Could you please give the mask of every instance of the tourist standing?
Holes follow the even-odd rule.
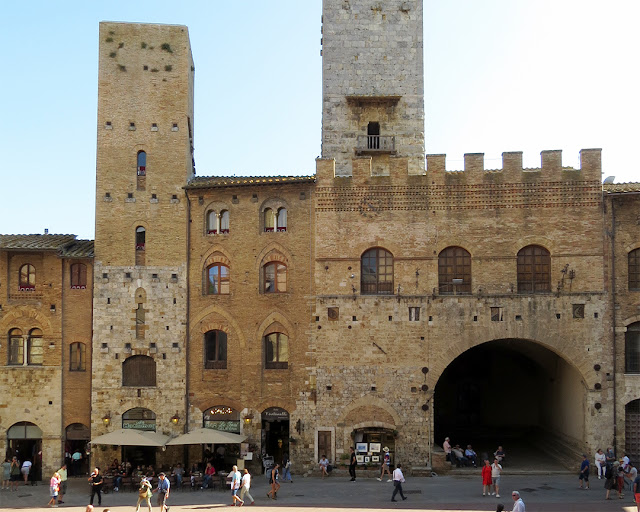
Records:
[[[64,463],[57,473],[59,474],[61,482],[60,483],[60,489],[58,497],[58,504],[63,503],[62,498],[67,492],[67,482],[68,476],[66,463]]]
[[[393,473],[394,490],[392,494],[391,501],[393,502],[397,501],[395,499],[396,494],[399,493],[403,501],[407,499],[403,494],[402,485],[405,481],[401,468],[401,464],[398,463],[396,468]]]
[[[13,485],[13,491],[17,491],[18,485],[21,478],[21,473],[20,464],[16,456],[13,456],[11,463],[10,475],[11,481]]]
[[[242,485],[240,492],[240,499],[244,504],[245,496],[251,501],[251,505],[254,505],[254,500],[251,494],[250,495],[251,476],[246,468],[244,470],[244,474],[242,477],[241,485]]]
[[[149,481],[144,476],[141,480],[138,491],[138,498],[136,506],[136,512],[139,512],[140,506],[143,501],[147,501],[146,502],[149,512],[152,512],[152,506],[150,500],[152,493],[152,487]]]
[[[491,475],[492,471],[490,463],[488,459],[485,459],[481,474],[482,476],[483,492],[483,496],[491,493],[492,477]]]
[[[282,466],[283,470],[283,476],[282,480],[283,482],[288,480],[290,483],[294,483],[293,482],[290,469],[291,469],[291,461],[287,453],[285,453],[283,458],[283,462]]]
[[[60,486],[60,476],[58,472],[55,472],[50,480],[50,495],[51,497],[48,503],[48,507],[57,507],[57,499],[59,494]]]
[[[2,478],[2,489],[4,490],[5,488],[9,489],[11,486],[10,480],[11,476],[11,463],[7,457],[2,464],[1,472],[0,474]]]
[[[581,464],[579,476],[580,486],[581,490],[583,487],[583,479],[586,486],[586,489],[590,489],[589,478],[589,472],[590,466],[589,461],[586,454],[583,454],[583,459]]]
[[[94,498],[97,494],[98,500],[98,505],[101,506],[101,501],[103,482],[103,478],[100,472],[100,468],[96,467],[88,479],[91,485],[91,489],[90,504],[93,506]]]
[[[617,461],[612,465],[606,465],[605,474],[604,473],[605,481],[604,486],[606,490],[606,495],[605,499],[610,500],[610,490],[616,488],[617,470]]]
[[[450,443],[450,438],[446,437],[443,444],[443,449],[445,453],[445,460],[452,462],[451,457],[452,447]]]
[[[356,467],[357,461],[355,451],[353,447],[350,447],[350,452],[349,473],[352,479],[349,481],[356,481]]]
[[[501,477],[502,467],[499,463],[497,457],[491,466],[491,470],[492,484],[494,488],[492,495],[495,495],[498,499],[500,496],[499,491],[500,481]]]

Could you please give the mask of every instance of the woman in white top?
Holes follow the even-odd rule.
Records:
[[[595,464],[597,468],[598,472],[598,479],[601,479],[604,475],[606,468],[606,456],[602,449],[598,449],[595,454]]]

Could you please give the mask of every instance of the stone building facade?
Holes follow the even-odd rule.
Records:
[[[261,456],[292,457],[297,471],[314,471],[322,453],[339,462],[354,445],[363,464],[377,464],[386,445],[395,461],[416,469],[438,464],[443,436],[495,449],[494,444],[525,438],[568,454],[612,445],[640,458],[640,184],[601,184],[601,150],[584,149],[579,169],[563,167],[561,151],[542,151],[540,168],[522,168],[522,153],[505,151],[501,169],[485,169],[483,154],[467,154],[461,171],[446,171],[445,155],[425,155],[421,1],[324,0],[323,7],[323,95],[322,152],[313,175],[300,177],[196,177],[193,159],[193,65],[186,26],[101,23],[100,45],[95,243],[58,235],[3,236],[0,240],[0,326],[8,341],[0,344],[0,358],[5,358],[0,389],[10,399],[0,405],[0,429],[10,434],[0,445],[10,449],[13,426],[29,421],[41,429],[44,470],[54,467],[75,424],[96,436],[120,428],[136,428],[174,435],[203,426],[245,434],[257,470]],[[202,447],[165,450],[92,446],[92,462],[99,464],[121,457],[162,466],[202,460]],[[15,365],[8,349],[21,336],[27,353],[32,328],[43,332],[43,364]],[[85,372],[69,371],[71,343],[87,344]],[[87,289],[65,286],[73,264],[86,264]],[[33,260],[37,291],[19,288],[20,270]],[[52,422],[39,420],[57,396],[61,397]]]

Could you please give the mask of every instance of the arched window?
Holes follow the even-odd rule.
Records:
[[[393,294],[393,257],[391,253],[382,248],[375,248],[366,251],[361,258],[361,294]]]
[[[277,231],[280,232],[286,232],[287,228],[287,212],[286,208],[283,207],[278,209],[277,214]]]
[[[640,373],[640,322],[636,322],[628,326],[625,335],[625,373],[633,373],[635,374]]]
[[[203,426],[206,428],[240,434],[240,413],[232,408],[224,405],[217,405],[206,410],[203,414]]]
[[[71,289],[86,289],[87,283],[87,269],[86,265],[80,263],[76,263],[71,265],[70,269],[71,279]]]
[[[277,262],[271,262],[264,265],[263,270],[264,293],[283,293],[287,291],[287,268],[284,264]]]
[[[288,369],[289,348],[288,335],[277,332],[268,334],[264,337],[265,353],[265,369]]]
[[[630,291],[640,291],[640,249],[636,249],[629,252],[628,257],[628,287]]]
[[[229,277],[229,269],[226,265],[219,263],[208,266],[206,270],[207,274],[207,282],[206,295],[230,294]]]
[[[122,418],[122,429],[133,429],[147,431],[156,431],[156,414],[151,410],[140,407],[136,407],[123,413]]]
[[[139,151],[137,154],[137,175],[140,176],[146,176],[146,152],[144,151]]]
[[[36,278],[35,267],[30,264],[25,264],[21,266],[19,274],[19,291],[31,291],[35,290]]]
[[[207,213],[207,234],[218,234],[218,216],[215,210],[209,210]]]
[[[204,349],[205,369],[227,369],[227,335],[224,331],[216,330],[205,332],[204,339]]]
[[[145,255],[146,245],[146,231],[144,227],[138,226],[136,229],[135,237],[136,235],[135,244],[136,249],[135,254],[135,265],[140,266],[145,265],[146,261]]]
[[[135,355],[126,359],[122,365],[122,385],[136,387],[152,387],[156,386],[156,364],[153,358],[143,355]]]
[[[229,212],[226,210],[222,210],[220,216],[220,233],[223,234],[228,234],[229,232]]]
[[[467,294],[471,293],[471,257],[469,252],[460,247],[449,247],[440,252],[438,259],[438,265],[439,277],[438,290],[440,294]]]
[[[16,328],[9,330],[8,339],[9,348],[8,353],[8,365],[24,365],[24,342],[21,330]]]
[[[39,329],[35,328],[30,330],[27,342],[27,365],[43,365],[43,344],[42,331]]]
[[[70,345],[70,371],[86,371],[86,344],[79,342],[75,342]]]
[[[270,208],[266,208],[264,211],[264,232],[273,232],[276,222],[275,215],[274,211]]]
[[[550,253],[544,247],[533,245],[524,248],[519,251],[517,257],[517,275],[518,293],[542,293],[549,292],[551,288]]]

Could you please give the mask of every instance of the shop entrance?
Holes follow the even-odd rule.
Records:
[[[30,481],[38,481],[42,480],[42,432],[40,428],[34,424],[29,422],[19,422],[10,427],[7,432],[7,455],[10,459],[15,455],[21,463],[27,460],[32,461],[32,466],[29,477]]]
[[[154,412],[145,408],[133,408],[122,414],[122,429],[133,429],[156,432],[156,416]],[[142,446],[122,446],[121,461],[129,461],[134,468],[140,465],[152,465],[156,468],[156,447]]]
[[[553,437],[560,436],[564,439],[573,440],[577,446],[584,437],[584,422],[586,398],[586,389],[578,371],[562,357],[535,342],[519,339],[505,339],[488,342],[469,349],[450,363],[438,381],[434,393],[435,444],[442,445],[444,438],[450,436],[452,445],[459,444],[463,449],[470,443],[478,455],[494,453],[498,445],[504,445],[509,466],[521,459],[523,464],[534,464],[532,457],[543,457],[543,452],[535,447],[550,445]]]
[[[275,407],[264,410],[262,414],[262,450],[263,456],[272,456],[275,463],[281,463],[283,459],[284,453],[289,454],[289,414],[285,409]]]
[[[86,455],[86,447],[90,440],[90,428],[80,423],[75,423],[67,426],[65,430],[65,454],[70,454],[64,458],[68,466],[68,472],[69,476],[77,476],[89,474],[88,459]]]
[[[384,460],[385,453],[389,453],[391,468],[393,470],[395,450],[395,436],[392,430],[376,427],[355,429],[352,434],[354,441],[354,447],[356,454],[356,458],[358,465],[381,465]]]

